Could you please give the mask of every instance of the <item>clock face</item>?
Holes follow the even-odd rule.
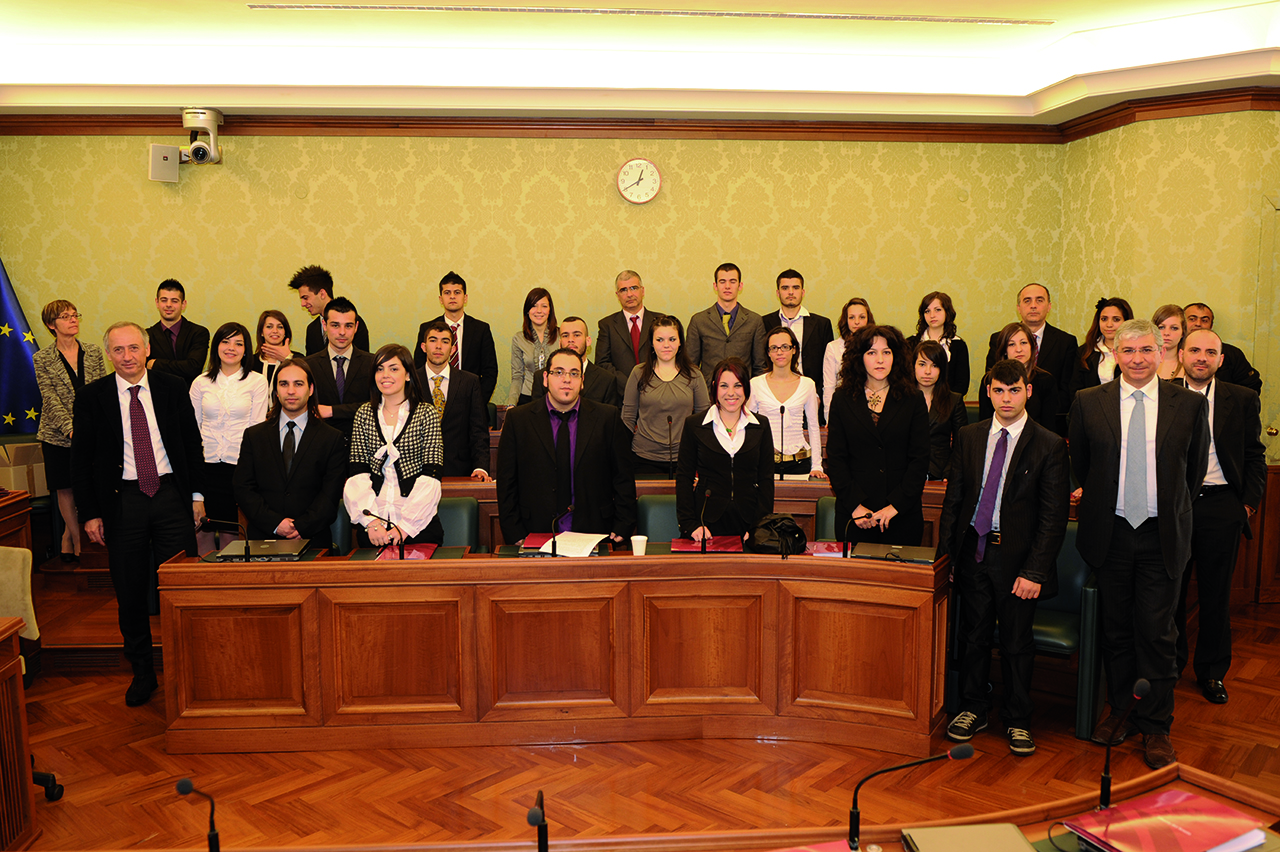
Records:
[[[624,199],[634,204],[643,204],[652,200],[659,192],[661,179],[658,169],[652,162],[644,158],[634,158],[625,163],[619,171],[617,178],[618,190]]]

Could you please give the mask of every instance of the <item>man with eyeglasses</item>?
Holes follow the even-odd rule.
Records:
[[[652,358],[652,326],[654,318],[663,314],[644,308],[645,289],[638,272],[628,269],[619,273],[615,280],[615,295],[622,309],[598,321],[596,364],[616,374],[618,398],[624,393],[626,382],[633,368]]]
[[[621,396],[615,374],[610,370],[606,370],[586,359],[587,352],[592,342],[588,332],[586,321],[576,316],[570,316],[561,321],[559,329],[559,346],[575,350],[583,360],[583,378],[582,396],[593,401],[615,406],[621,406]],[[545,395],[547,390],[543,377],[545,373],[539,373],[535,377],[531,392],[532,399],[537,399]]]
[[[505,543],[521,543],[530,533],[553,533],[552,522],[560,516],[556,531],[608,533],[613,542],[625,541],[632,531],[636,516],[636,496],[629,434],[616,407],[582,398],[583,359],[575,349],[565,347],[552,352],[543,375],[547,395],[508,411],[500,437],[496,480],[500,527]]]
[[[1121,379],[1078,392],[1069,418],[1069,447],[1073,471],[1081,486],[1078,510],[1077,549],[1096,573],[1100,597],[1102,648],[1111,712],[1093,731],[1092,741],[1118,743],[1131,733],[1143,733],[1146,764],[1156,770],[1177,760],[1169,737],[1174,705],[1177,630],[1175,616],[1183,572],[1191,555],[1194,497],[1199,493],[1207,471],[1210,440],[1207,399],[1203,395],[1157,379],[1160,350],[1158,329],[1149,320],[1137,319],[1124,322],[1116,332],[1114,348]],[[1151,691],[1136,704],[1124,730],[1119,727],[1120,716],[1133,700],[1136,680],[1147,679]]]

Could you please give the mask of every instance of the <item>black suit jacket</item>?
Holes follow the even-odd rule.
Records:
[[[1169,578],[1179,578],[1190,557],[1192,529],[1192,504],[1206,473],[1209,442],[1208,403],[1205,397],[1168,382],[1161,382],[1158,391],[1158,407],[1155,452],[1158,520],[1164,564]],[[1071,410],[1069,442],[1073,472],[1083,491],[1077,509],[1078,525],[1077,548],[1088,564],[1100,567],[1109,552],[1113,523],[1125,523],[1116,517],[1122,436],[1120,405],[1121,379],[1079,392]]]
[[[621,407],[622,395],[618,388],[615,374],[609,370],[602,368],[596,363],[586,362],[583,383],[582,396],[593,401],[616,407]],[[542,371],[536,371],[530,397],[536,400],[546,395],[546,388]]]
[[[1082,345],[1078,350],[1073,365],[1074,372],[1069,391],[1072,402],[1076,394],[1083,389],[1100,386],[1101,382],[1098,375],[1098,367],[1102,354],[1096,348],[1084,358],[1086,366],[1081,367],[1081,358],[1084,353],[1084,348]],[[1114,370],[1112,379],[1117,379],[1121,376],[1118,365]]]
[[[333,414],[328,423],[338,429],[349,441],[355,415],[361,404],[370,403],[373,373],[373,355],[354,346],[348,350],[350,358],[344,369],[345,381],[343,397],[339,399],[333,368],[329,360],[327,347],[318,353],[308,356],[306,360],[313,374],[317,404],[333,406]]]
[[[1071,384],[1077,364],[1079,345],[1076,337],[1046,322],[1042,342],[1037,353],[1036,366],[1051,374],[1056,381],[1056,401],[1059,406],[1059,421],[1056,430],[1060,434],[1066,435],[1065,416],[1071,403]],[[1005,356],[995,351],[998,332],[991,335],[986,363],[987,370]]]
[[[490,401],[497,382],[498,366],[494,341],[488,324],[468,314],[464,314],[462,349],[460,353],[460,368],[477,376],[485,406]],[[442,321],[448,322],[443,314],[421,325],[413,348],[414,365],[423,370],[427,358],[420,345],[426,332],[426,328],[431,322]]]
[[[640,325],[639,361],[634,357],[629,323],[621,310],[600,319],[595,342],[596,364],[613,372],[616,376],[619,400],[625,392],[625,385],[631,371],[637,364],[650,360],[652,356],[652,333],[653,319],[664,314],[646,307]]]
[[[746,424],[743,447],[731,458],[720,444],[710,423],[703,423],[707,412],[700,412],[685,419],[679,448],[676,475],[677,517],[682,536],[687,537],[704,522],[712,530],[731,504],[750,530],[764,515],[773,512],[774,495],[772,434],[767,421]],[[697,476],[696,494],[694,480],[695,472]]]
[[[121,410],[115,374],[110,374],[87,385],[76,395],[73,414],[72,460],[74,496],[81,523],[99,517],[109,527],[118,520],[119,501],[118,496],[122,480],[124,442]],[[148,380],[157,426],[180,494],[202,493],[204,461],[202,442],[189,395],[189,383],[175,376],[148,370]]]
[[[177,376],[189,384],[199,375],[206,370],[210,344],[210,333],[208,329],[183,317],[177,338],[176,350],[160,321],[147,329],[150,346],[149,359],[155,359],[149,370]]]
[[[1267,470],[1264,446],[1260,439],[1260,401],[1257,393],[1215,377],[1212,428],[1212,445],[1228,484],[1240,502],[1240,520],[1244,525],[1244,535],[1253,538],[1243,506],[1247,505],[1257,511],[1265,493]],[[1185,380],[1180,378],[1173,381],[1182,385]]]
[[[856,400],[851,393],[837,390],[832,399],[827,448],[828,460],[825,468],[836,496],[836,535],[843,540],[846,526],[858,504],[875,511],[892,504],[899,514],[890,522],[888,533],[897,544],[918,545],[923,537],[922,493],[928,470],[930,451],[928,411],[922,395],[918,390],[902,400],[891,396],[885,401],[878,423],[874,423],[860,391]]]
[[[330,542],[330,526],[336,518],[347,471],[347,452],[342,433],[317,417],[309,417],[305,430],[297,441],[293,463],[289,473],[285,471],[279,435],[279,420],[274,419],[249,427],[244,433],[237,465],[233,475],[233,486],[236,502],[246,518],[249,539],[276,539],[276,529],[284,518],[291,518],[301,537],[322,545]]]
[[[1244,387],[1260,395],[1263,382],[1257,370],[1251,365],[1241,349],[1224,341],[1222,345],[1224,358],[1223,363],[1217,372],[1216,377],[1225,382]]]
[[[316,317],[308,324],[305,335],[306,355],[310,356],[317,353],[321,353],[327,348],[327,341],[322,329],[322,315]],[[366,324],[362,317],[357,313],[358,328],[353,339],[353,346],[366,352],[370,352],[369,333]]]
[[[1068,453],[1064,439],[1029,419],[1011,452],[1000,503],[1001,550],[999,586],[1011,590],[1017,576],[1041,585],[1040,600],[1057,594],[1057,556],[1064,538],[1068,517],[1070,486]],[[949,555],[956,566],[964,537],[971,524],[981,495],[987,444],[992,422],[989,418],[961,429],[954,449],[940,521],[938,555]]]
[[[444,413],[441,419],[443,446],[443,477],[469,477],[476,468],[489,473],[490,461],[489,423],[486,401],[483,397],[478,377],[467,371],[450,368]],[[425,368],[420,371],[424,401],[430,403],[432,399],[432,383],[430,370]]]
[[[826,346],[834,339],[831,321],[825,317],[812,314],[802,319],[802,335],[800,359],[803,375],[810,378],[815,382],[818,399],[822,400],[824,383],[822,368]],[[762,318],[766,332],[766,347],[768,334],[782,325],[780,310],[764,314]],[[825,425],[825,420],[819,405],[820,425]]]
[[[953,452],[956,437],[961,429],[968,425],[968,413],[961,395],[957,392],[951,392],[951,408],[946,419],[941,419],[936,415],[937,401],[929,412],[930,457],[928,475],[929,479],[938,480],[946,478]]]
[[[584,532],[612,532],[626,538],[634,527],[637,509],[630,434],[615,407],[581,399],[574,459],[574,530]],[[549,533],[555,513],[555,449],[546,401],[541,399],[508,410],[500,437],[496,478],[499,519],[504,541],[514,544],[534,532]]]

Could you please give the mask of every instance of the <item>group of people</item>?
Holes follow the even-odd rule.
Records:
[[[741,305],[742,271],[726,262],[713,275],[714,304],[688,321],[647,308],[641,276],[626,269],[613,282],[620,309],[597,322],[594,361],[589,323],[576,315],[557,320],[551,292],[536,287],[525,297],[521,329],[511,338],[511,386],[495,471],[489,471],[489,402],[499,378],[491,327],[466,313],[467,282],[451,271],[438,284],[442,315],[421,325],[414,350],[392,342],[370,353],[366,323],[323,268],[306,266],[289,283],[310,315],[304,354],[292,349],[293,332],[282,311],[263,311],[254,334],[235,321],[210,332],[185,317],[185,291],[177,280],[159,284],[154,326],[114,323],[103,338],[115,375],[106,377],[103,349],[77,341],[80,315],[70,301],[52,301],[41,314],[56,343],[34,357],[44,403],[40,427],[50,486],[67,521],[63,558],[76,559],[80,530],[109,549],[126,655],[135,668],[125,703],[143,704],[156,688],[146,603],[151,564],[210,546],[198,540],[206,518],[233,521],[243,511],[249,538],[305,538],[324,545],[341,503],[364,546],[443,541],[437,510],[443,476],[495,479],[503,538],[513,544],[532,534],[577,529],[625,541],[635,526],[637,475],[675,479],[679,528],[685,537],[744,536],[771,510],[778,475],[831,479],[840,540],[919,545],[925,532],[921,496],[926,480],[947,480],[938,552],[952,559],[960,596],[961,709],[947,735],[965,741],[987,726],[989,650],[997,623],[1007,696],[1001,713],[1014,754],[1031,754],[1031,621],[1037,601],[1056,591],[1056,561],[1072,500],[1078,501],[1080,552],[1098,573],[1111,714],[1093,734],[1101,743],[1141,731],[1151,766],[1171,762],[1172,686],[1191,656],[1184,637],[1188,563],[1199,570],[1201,618],[1194,673],[1209,701],[1227,701],[1223,680],[1230,662],[1229,587],[1238,539],[1261,500],[1264,478],[1256,370],[1212,331],[1213,312],[1203,304],[1161,307],[1151,321],[1137,320],[1125,299],[1100,299],[1084,343],[1048,323],[1052,298],[1043,284],[1025,285],[1016,296],[1017,320],[992,335],[977,398],[981,421],[968,426],[969,354],[950,295],[936,290],[922,297],[913,334],[877,322],[866,298],[849,298],[836,325],[804,308],[805,278],[790,268],[775,278],[779,310],[760,315]],[[1115,723],[1138,676],[1153,684],[1126,730]]]

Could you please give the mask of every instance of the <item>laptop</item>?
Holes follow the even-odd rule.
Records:
[[[858,543],[853,550],[852,556],[856,558],[862,558],[930,565],[934,564],[936,552],[935,548],[915,546],[907,546],[872,543]]]
[[[309,539],[278,539],[274,540],[251,540],[247,542],[249,554],[246,558],[246,541],[234,541],[219,551],[216,558],[218,562],[275,561],[297,561],[309,546]]]

